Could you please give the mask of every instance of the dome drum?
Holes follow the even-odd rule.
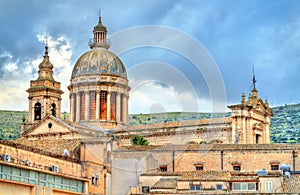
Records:
[[[109,85],[114,85],[128,87],[128,80],[124,78],[116,76],[106,75],[95,75],[93,76],[84,76],[76,77],[71,79],[71,84],[72,86],[83,85],[91,85],[89,86],[98,85],[104,85],[102,84]]]

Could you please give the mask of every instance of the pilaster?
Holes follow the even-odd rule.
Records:
[[[76,120],[74,121],[79,122],[80,120],[80,92],[77,92],[76,95]]]
[[[96,120],[99,120],[100,118],[100,92],[98,89],[96,92]]]
[[[106,116],[108,122],[109,121],[111,120],[111,92],[109,89],[107,92],[107,118]]]
[[[89,95],[90,97],[89,92],[87,89],[85,92],[85,120],[89,120]]]
[[[120,94],[121,93],[117,92],[116,99],[116,122],[119,123],[120,121]]]

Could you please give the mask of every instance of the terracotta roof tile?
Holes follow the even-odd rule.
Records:
[[[151,189],[176,189],[177,185],[177,180],[175,179],[160,179],[159,181],[155,183]]]

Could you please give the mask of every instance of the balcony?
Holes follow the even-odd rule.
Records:
[[[109,40],[110,39],[103,40],[100,42],[96,42],[94,38],[91,38],[88,43],[88,44],[90,48],[97,47],[102,47],[107,49],[109,48],[111,44]]]

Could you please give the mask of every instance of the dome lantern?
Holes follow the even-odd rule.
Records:
[[[91,49],[98,47],[108,49],[110,46],[109,42],[106,38],[107,33],[107,29],[102,23],[101,16],[99,16],[99,20],[97,25],[95,26],[94,27],[93,33],[94,37],[89,41],[89,45]]]

